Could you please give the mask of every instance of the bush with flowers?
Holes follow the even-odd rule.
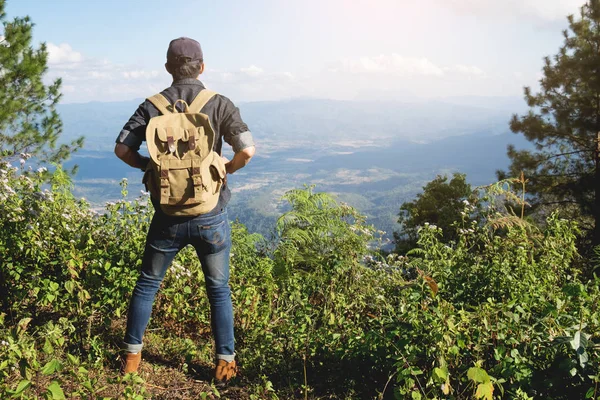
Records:
[[[248,232],[242,224],[232,223],[231,285],[234,304],[238,359],[243,373],[237,384],[240,398],[384,398],[443,399],[491,398],[545,399],[600,398],[598,339],[600,286],[598,280],[584,281],[577,272],[576,225],[552,213],[543,229],[528,223],[502,206],[513,192],[507,181],[483,189],[479,204],[464,204],[463,220],[458,222],[459,240],[445,243],[438,227],[425,224],[419,231],[418,247],[404,256],[379,254],[370,250],[376,234],[356,210],[308,187],[287,193],[290,211],[281,216],[272,241]],[[73,197],[68,175],[58,167],[51,170],[29,168],[26,154],[20,163],[0,164],[0,398],[215,398],[221,394],[207,383],[200,392],[194,385],[213,361],[209,313],[201,268],[193,251],[185,248],[173,263],[156,302],[146,341],[145,360],[153,366],[137,376],[118,376],[119,343],[123,333],[128,299],[137,277],[145,236],[152,214],[146,193],[133,201],[120,200],[96,211],[87,201]],[[158,386],[154,380],[173,373],[185,381],[176,391]],[[125,199],[128,184],[124,181],[121,188]],[[481,218],[469,218],[476,208]]]

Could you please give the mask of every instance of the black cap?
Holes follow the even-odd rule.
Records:
[[[200,44],[195,40],[185,37],[181,37],[171,41],[168,48],[167,55],[167,63],[171,65],[182,65],[191,61],[203,61],[203,53]]]

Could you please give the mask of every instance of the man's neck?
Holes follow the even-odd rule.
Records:
[[[188,84],[199,85],[203,85],[202,82],[195,78],[186,78],[184,79],[174,80],[171,85]]]

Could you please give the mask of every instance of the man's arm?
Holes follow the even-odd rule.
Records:
[[[236,152],[233,158],[225,164],[227,174],[231,174],[247,165],[255,153],[255,146],[249,146],[240,151]]]
[[[140,169],[145,170],[150,159],[139,154],[139,152],[126,145],[121,143],[117,143],[114,150],[116,156],[130,166],[136,168]]]

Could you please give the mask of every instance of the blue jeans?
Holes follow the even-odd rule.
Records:
[[[125,351],[134,353],[142,350],[142,338],[150,317],[155,296],[169,266],[178,252],[190,243],[194,247],[202,265],[211,312],[211,324],[216,347],[216,358],[232,362],[234,355],[233,313],[229,283],[229,258],[231,245],[230,228],[226,210],[218,214],[202,215],[194,218],[186,219],[169,217],[157,212],[152,221],[147,237],[141,272],[133,292],[129,308],[126,333],[124,339]]]

